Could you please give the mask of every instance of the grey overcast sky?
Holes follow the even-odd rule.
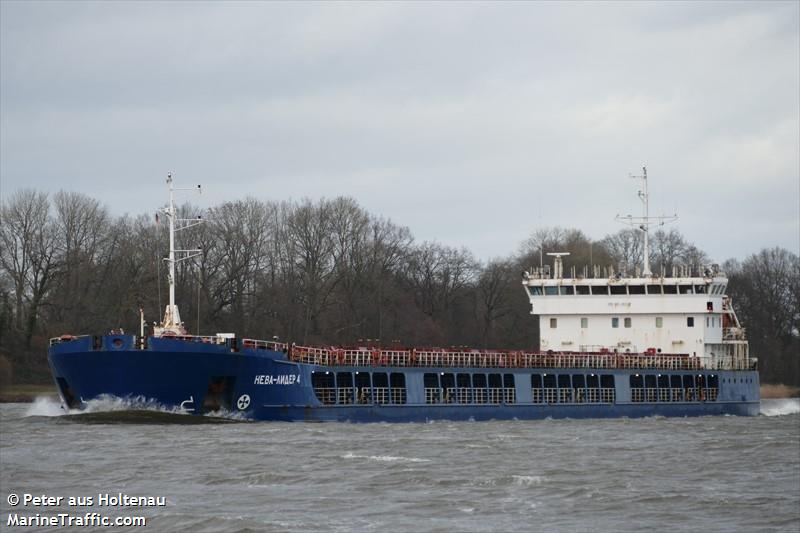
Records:
[[[648,165],[653,212],[679,212],[676,228],[715,259],[742,258],[765,247],[782,246],[798,254],[800,243],[800,2],[625,2],[621,3],[515,2],[292,3],[288,2],[0,2],[0,191],[4,199],[19,188],[78,191],[100,199],[114,214],[153,212],[164,200],[164,174],[173,171],[179,184],[202,183],[207,194],[190,199],[201,207],[249,195],[266,201],[351,195],[366,209],[410,228],[418,241],[431,240],[472,250],[481,259],[510,255],[533,230],[545,226],[575,227],[598,239],[621,228],[613,216],[640,213],[636,182],[627,177]]]

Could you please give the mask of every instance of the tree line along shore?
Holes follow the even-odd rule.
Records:
[[[506,257],[480,262],[469,250],[427,241],[417,242],[407,227],[368,212],[350,197],[270,203],[251,198],[222,203],[202,212],[190,203],[180,206],[179,218],[191,219],[201,215],[205,222],[180,232],[180,248],[199,248],[196,258],[178,263],[176,270],[176,295],[185,324],[192,333],[229,331],[255,338],[274,338],[301,344],[350,345],[365,341],[383,344],[521,349],[538,349],[538,321],[531,317],[529,303],[520,283],[521,273],[539,265],[548,252],[570,252],[564,259],[564,271],[599,276],[612,271],[633,274],[642,261],[642,233],[628,228],[596,240],[575,228],[534,228],[524,242]],[[27,188],[10,194],[0,206],[0,388],[50,383],[46,352],[49,338],[63,334],[97,333],[119,328],[137,333],[140,307],[150,322],[160,320],[168,298],[164,257],[168,249],[167,231],[149,214],[114,216],[97,199],[67,190],[52,194]],[[800,382],[800,258],[784,248],[768,248],[720,263],[729,280],[728,293],[750,340],[752,356],[758,357],[762,383],[787,385],[790,396]],[[650,261],[653,271],[668,277],[686,271],[697,272],[714,261],[676,229],[655,231],[650,237]]]

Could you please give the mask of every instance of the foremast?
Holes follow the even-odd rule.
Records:
[[[163,259],[168,265],[167,273],[169,288],[169,302],[166,307],[163,320],[160,325],[154,328],[154,336],[173,335],[186,335],[187,331],[180,317],[178,307],[175,302],[175,267],[176,263],[196,257],[201,254],[201,249],[175,249],[175,233],[193,227],[203,222],[200,216],[190,219],[177,218],[177,213],[174,201],[174,191],[188,191],[192,190],[202,193],[201,185],[185,188],[175,187],[171,173],[169,173],[166,180],[169,193],[169,204],[160,210],[168,219],[169,243],[169,252],[167,257]]]

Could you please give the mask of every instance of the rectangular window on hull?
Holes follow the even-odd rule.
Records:
[[[337,403],[342,404],[352,404],[354,400],[353,401],[354,394],[352,373],[348,372],[340,372],[336,374],[337,398]]]
[[[442,399],[443,403],[453,403],[456,401],[456,397],[455,390],[456,390],[455,375],[451,373],[443,373],[440,377],[442,393]]]
[[[457,376],[457,403],[464,404],[472,403],[472,382],[470,374],[460,373]]]
[[[373,373],[372,377],[373,383],[374,403],[381,404],[389,404],[389,382],[387,374],[383,372],[379,373]]]
[[[486,374],[473,374],[472,378],[473,382],[473,390],[474,402],[479,404],[483,404],[487,403],[488,398],[487,391],[487,379]]]
[[[588,318],[586,317],[582,317],[580,320],[581,328],[584,328],[582,329],[588,328]]]
[[[372,403],[371,376],[369,372],[355,372],[355,390],[357,403],[362,404],[368,404]]]
[[[313,389],[318,400],[324,405],[331,405],[336,403],[334,374],[326,372],[312,372],[311,376]]]
[[[556,329],[557,327],[557,319],[555,318],[550,318],[550,328],[552,329]]]
[[[425,393],[425,399],[427,404],[435,404],[441,402],[441,390],[439,384],[439,373],[425,373],[423,376],[423,385]]]
[[[503,382],[501,374],[489,374],[488,379],[488,387],[487,391],[488,397],[487,399],[489,404],[498,404],[503,402]]]
[[[504,374],[503,379],[503,401],[508,404],[516,403],[516,398],[515,379],[513,374]]]
[[[655,321],[656,328],[662,328],[663,326],[663,317],[657,317],[656,316]]]
[[[612,316],[611,321],[612,328],[619,328],[619,318],[617,317],[613,317]]]
[[[632,320],[630,317],[626,317],[624,320],[624,327],[627,328],[631,328],[632,326]]]
[[[687,327],[693,328],[694,326],[694,317],[687,317]]]
[[[531,381],[532,403],[543,403],[542,383],[541,374],[531,374]]]
[[[390,373],[390,397],[392,404],[406,404],[406,387],[405,374],[401,373]]]

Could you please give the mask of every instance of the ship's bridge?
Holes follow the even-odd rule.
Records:
[[[541,349],[562,352],[585,352],[589,351],[679,353],[703,357],[712,365],[716,360],[747,359],[747,343],[725,292],[728,281],[726,277],[718,273],[705,277],[647,277],[559,278],[560,268],[555,268],[555,276],[550,277],[548,272],[525,273],[523,282],[532,305],[532,313],[539,316]]]

